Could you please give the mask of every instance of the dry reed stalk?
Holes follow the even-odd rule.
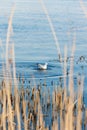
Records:
[[[84,126],[84,130],[87,130],[87,108],[85,111],[85,115]]]
[[[52,96],[53,97],[52,100],[53,108],[53,112],[55,111],[56,107],[56,94],[54,90]],[[55,114],[53,114],[53,115],[54,115]]]
[[[6,66],[8,70],[8,50],[10,38],[12,29],[12,21],[14,13],[15,7],[16,6],[12,7],[11,15],[10,16],[8,24],[7,36],[6,41]]]
[[[6,90],[7,89],[3,88],[3,107],[2,120],[3,126],[3,130],[6,130]]]
[[[37,123],[36,130],[44,130],[45,128],[45,124],[43,120],[43,116],[42,109],[39,101],[38,105],[38,109],[37,118],[38,116]]]
[[[8,101],[8,113],[9,115],[8,115],[8,130],[10,130],[11,129],[14,130],[14,125],[13,124],[14,119],[12,113],[11,99],[10,99],[11,92],[10,91],[9,83],[8,82],[6,82],[6,86],[7,88],[6,87],[7,101]],[[10,113],[10,114],[9,113]]]
[[[67,70],[66,72],[67,68],[67,61],[66,63],[67,59],[67,47],[65,45],[64,54],[64,76],[65,74],[64,81],[64,103],[66,100],[67,95],[66,84],[66,76]]]
[[[65,107],[66,107],[65,110],[65,121],[64,125],[65,123],[64,127],[65,129],[63,130],[73,130],[73,121],[74,123],[73,116],[73,103],[69,100],[71,100],[70,97],[67,97],[67,102],[66,100]]]
[[[73,101],[74,92],[73,79],[73,75],[74,61],[74,57],[75,49],[76,37],[76,33],[74,33],[73,43],[71,55],[70,66],[70,74],[71,76],[69,78],[69,86],[70,98],[72,98]]]
[[[69,123],[69,130],[73,130],[73,100],[72,102],[71,98],[70,96],[69,103],[68,115],[69,113],[68,117],[69,115],[68,120],[69,118],[68,122],[69,121],[68,125]]]
[[[61,92],[61,96],[60,105],[60,130],[63,130],[64,129],[64,125],[63,112],[63,103],[62,94]]]
[[[8,119],[9,123],[8,121],[8,129],[10,129],[14,130],[13,121],[14,120],[13,117],[12,112],[11,99],[10,98],[11,92],[10,87],[12,86],[8,83],[10,83],[9,80],[9,74],[11,74],[7,72],[10,72],[9,63],[8,54],[8,50],[10,38],[12,29],[12,20],[14,12],[14,8],[15,9],[13,6],[11,13],[8,24],[7,36],[6,41],[6,76],[5,80],[7,80],[5,82],[6,86],[6,90],[8,105],[8,113],[10,113],[10,115],[8,117],[9,121]]]
[[[63,105],[62,103],[64,110],[64,123],[63,121],[64,125],[63,123],[63,128],[65,128],[65,130],[69,130],[67,129],[68,119],[68,113],[65,113],[65,108],[64,107],[66,106],[67,98],[67,93],[66,82],[66,78],[67,70],[66,72],[67,68],[67,47],[65,45],[64,52],[64,76],[65,74],[64,81],[64,92]]]
[[[62,61],[62,55],[61,55],[59,43],[55,30],[52,22],[47,9],[43,1],[44,0],[39,0],[40,3],[46,16],[51,30],[53,35],[54,39],[57,49],[59,61]]]
[[[14,44],[12,44],[12,56],[13,60],[12,58],[13,68],[13,73],[14,85],[16,87],[18,87],[18,85],[16,77],[16,72],[15,59],[15,55],[14,48]]]
[[[58,113],[57,109],[60,105],[59,104],[60,100],[59,102],[58,92],[57,94],[56,90],[53,91],[52,102],[52,119],[53,121],[52,126],[52,130],[58,130],[59,125],[58,127],[59,124],[58,121]],[[58,107],[58,105],[59,105],[59,106]]]
[[[67,109],[65,111],[65,129],[63,130],[69,130],[69,125],[68,127],[69,121],[69,111],[68,113],[69,105],[67,101],[67,105],[66,103],[67,107]],[[67,97],[67,99],[68,99],[68,98]]]
[[[58,119],[56,119],[53,121],[52,130],[59,130],[58,125]]]
[[[15,88],[15,111],[17,116],[18,126],[18,130],[21,130],[21,124],[20,113],[20,109],[19,104],[20,106],[19,100],[18,91],[16,87]]]
[[[78,84],[78,102],[77,115],[77,130],[81,130],[82,122],[82,109],[81,111],[83,102],[82,100],[83,98],[83,91],[84,81],[84,77],[82,77],[81,82],[80,80],[80,78],[78,82],[80,82],[82,83]]]
[[[17,80],[16,77],[16,73],[15,60],[14,48],[14,44],[13,43],[12,50],[13,54],[12,52],[13,60],[12,59],[13,63],[13,73],[14,85],[15,89],[14,87],[15,100],[15,104],[17,117],[18,125],[18,130],[21,130],[21,123],[20,116],[20,112],[19,103],[20,105],[19,101],[18,88]]]
[[[4,82],[4,85],[2,90],[5,89],[5,95],[4,95],[4,98],[6,98],[6,99],[4,99],[4,101],[6,104],[3,105],[7,105],[7,108],[6,108],[6,106],[4,106],[4,112],[6,112],[6,109],[7,109],[7,115],[8,115],[7,118],[8,119],[8,130],[10,130],[10,129],[14,130],[14,123],[13,122],[14,122],[14,118],[12,113],[11,99],[10,96],[11,96],[11,89],[10,89],[10,86],[11,85],[9,81],[9,74],[8,77],[6,76],[5,72],[3,71],[3,73],[5,77],[4,77],[4,81],[3,82]],[[4,118],[6,119],[6,114]],[[5,100],[7,99],[7,102]],[[5,123],[6,121],[4,122]],[[4,67],[3,68],[4,69]],[[5,96],[7,96],[5,97]],[[3,94],[4,94],[4,93]]]
[[[68,125],[67,123],[68,127],[68,130],[73,130],[73,108],[74,96],[74,92],[73,79],[73,68],[74,64],[73,66],[74,60],[75,47],[76,39],[76,35],[74,32],[74,36],[72,50],[71,57],[72,57],[70,61],[70,74],[71,76],[69,78],[69,95],[70,93],[69,100],[68,104],[69,102],[68,107],[68,111],[67,112],[69,113],[67,113],[69,124],[67,121]],[[66,118],[67,118],[67,117],[66,116]],[[66,119],[65,118],[65,120],[66,120]],[[66,125],[66,127],[67,127],[67,126]]]
[[[0,129],[2,129],[3,124],[2,121],[2,117],[3,119],[2,114],[0,114]]]
[[[34,109],[35,115],[37,111],[37,107],[39,100],[39,95],[37,89],[35,92],[34,105]]]
[[[24,129],[27,130],[28,130],[28,127],[26,114],[26,103],[24,99],[23,100],[23,111],[24,123]]]

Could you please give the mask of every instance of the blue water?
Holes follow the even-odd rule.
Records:
[[[25,0],[27,1],[21,0],[0,0],[0,37],[2,40],[4,51],[0,48],[0,53],[4,52],[5,54],[6,32],[7,34],[8,21],[13,4],[15,3],[15,11],[13,19],[13,34],[11,37],[11,43],[13,43],[14,41],[15,47],[15,52],[16,64],[17,74],[23,75],[27,78],[31,78],[33,77],[41,79],[46,78],[48,83],[49,82],[51,78],[50,77],[62,76],[63,74],[61,65],[62,64],[57,61],[58,59],[57,54],[57,50],[53,36],[48,22],[45,14],[39,1],[40,0]],[[63,58],[64,54],[64,46],[68,46],[68,57],[72,56],[71,55],[71,52],[73,40],[74,30],[76,30],[76,49],[75,54],[74,71],[74,75],[80,74],[84,74],[85,76],[85,87],[86,89],[87,75],[87,50],[86,52],[87,46],[87,20],[81,7],[80,2],[79,0],[44,0],[45,5],[48,11],[49,15],[51,19],[58,39],[62,56]],[[37,69],[37,65],[38,61],[40,63],[48,62],[48,69],[45,71],[38,71]],[[77,62],[80,56],[84,56],[85,57],[85,61],[77,64]],[[84,2],[86,7],[87,7],[87,2],[84,0],[82,1]],[[69,63],[71,62],[68,62],[68,66],[67,68],[69,72]],[[0,55],[0,61],[2,61],[2,57]]]
[[[14,15],[13,20],[13,33],[12,40],[14,41],[15,45],[16,61],[47,61],[53,59],[57,59],[57,50],[55,44],[55,42],[52,35],[50,27],[39,0],[36,1],[34,0],[25,1],[17,0],[15,2],[12,0],[7,0],[1,1],[0,10],[0,36],[3,42],[4,45],[6,40],[6,35],[8,23],[8,19],[10,14],[13,3],[15,3],[16,6]],[[47,0],[49,1],[44,0],[45,5],[48,10],[50,16],[59,41],[61,52],[63,57],[64,47],[66,44],[68,47],[68,54],[70,57],[71,48],[73,37],[73,33],[74,33],[73,29],[76,28],[76,51],[75,56],[85,55],[86,56],[87,55],[86,51],[87,43],[86,45],[87,37],[86,39],[87,29],[87,20],[81,8],[79,0],[73,1],[75,0],[66,1],[68,0]],[[86,6],[87,2],[84,1]]]

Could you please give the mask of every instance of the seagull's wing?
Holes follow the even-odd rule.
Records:
[[[43,69],[43,65],[39,64],[38,63],[38,68]]]

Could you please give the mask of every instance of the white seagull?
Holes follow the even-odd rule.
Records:
[[[38,69],[42,70],[46,70],[47,68],[48,63],[44,63],[46,64],[38,64]]]

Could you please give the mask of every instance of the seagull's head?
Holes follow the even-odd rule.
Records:
[[[46,65],[48,65],[47,61],[45,64]]]

